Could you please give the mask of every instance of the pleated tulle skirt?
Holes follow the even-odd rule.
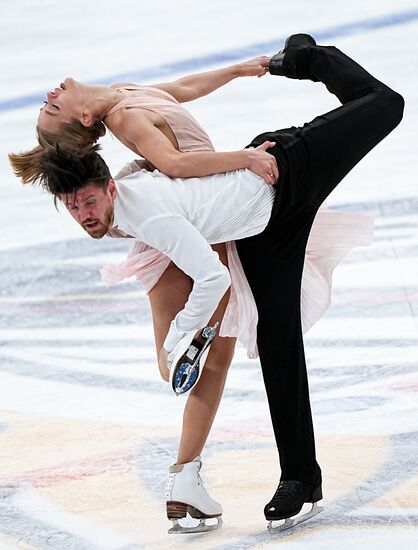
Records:
[[[307,245],[301,289],[301,315],[303,333],[307,332],[321,317],[329,307],[331,300],[332,278],[334,269],[350,250],[356,247],[370,245],[373,239],[373,220],[367,215],[337,211],[323,207],[318,212],[311,230]],[[257,357],[256,330],[258,318],[256,305],[242,267],[234,242],[226,242],[231,283],[230,296],[219,333],[220,336],[236,337],[247,350],[248,357],[253,358]],[[126,261],[116,265],[104,265],[101,271],[102,280],[110,286],[130,277],[135,277],[147,293],[153,288],[170,262],[170,258],[141,242],[136,241]]]

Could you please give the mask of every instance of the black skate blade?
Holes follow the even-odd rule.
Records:
[[[172,519],[174,525],[168,531],[169,534],[185,534],[202,533],[216,530],[222,526],[223,522],[222,518],[220,516],[215,518],[204,518],[200,519],[198,525],[188,525],[192,522],[190,518],[185,519],[185,525],[180,524],[179,519]],[[209,520],[216,520],[216,523],[205,523]]]
[[[322,512],[325,508],[316,504],[318,503],[313,503],[311,510],[298,516],[294,516],[283,520],[270,520],[267,527],[268,531],[273,534],[288,530],[308,520]],[[274,521],[282,521],[281,525],[273,526]]]

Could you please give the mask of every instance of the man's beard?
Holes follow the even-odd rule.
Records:
[[[113,210],[111,206],[109,206],[104,215],[104,219],[103,221],[96,219],[91,219],[87,220],[83,225],[83,229],[94,239],[100,239],[104,237],[108,231],[113,219]],[[85,223],[86,224],[93,222],[97,223],[92,227],[86,227]]]

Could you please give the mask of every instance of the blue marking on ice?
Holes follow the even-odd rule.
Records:
[[[287,37],[279,37],[273,41],[268,41],[247,46],[228,50],[199,57],[177,61],[170,63],[106,77],[92,83],[110,84],[116,82],[123,82],[134,81],[138,82],[161,78],[175,74],[188,72],[202,69],[208,66],[237,61],[246,57],[269,54],[277,50]],[[309,31],[315,38],[319,42],[373,30],[412,22],[418,19],[418,8],[397,13],[385,15],[370,19],[345,24],[318,31]],[[0,101],[0,112],[27,107],[36,104],[40,104],[46,95],[40,91],[32,94]]]

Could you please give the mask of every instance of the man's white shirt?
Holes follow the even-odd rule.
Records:
[[[239,170],[200,178],[172,179],[157,170],[150,172],[142,169],[116,180],[117,194],[114,206],[114,227],[164,253],[185,273],[191,277],[194,282],[192,291],[183,310],[178,313],[172,322],[163,346],[169,353],[187,332],[196,331],[207,324],[222,297],[230,285],[229,271],[221,262],[217,253],[209,245],[245,238],[262,232],[269,221],[275,190],[261,178],[248,170]]]

